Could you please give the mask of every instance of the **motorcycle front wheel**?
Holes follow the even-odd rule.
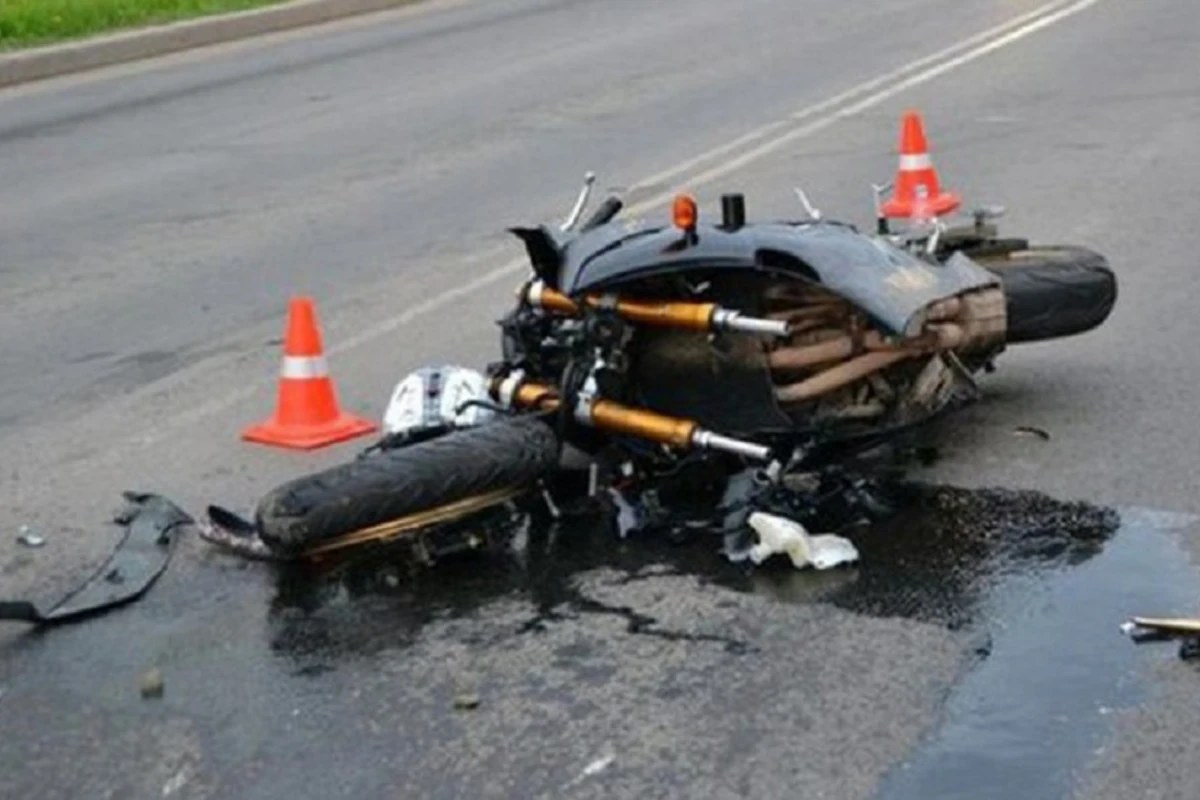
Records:
[[[298,555],[406,532],[468,516],[507,500],[537,484],[558,469],[560,448],[557,432],[540,417],[525,415],[498,419],[477,427],[455,430],[432,439],[380,452],[295,479],[274,489],[259,500],[254,518],[260,538],[272,549],[282,554]]]

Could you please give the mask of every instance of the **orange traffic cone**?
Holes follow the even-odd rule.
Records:
[[[895,191],[892,199],[882,206],[881,211],[884,217],[928,219],[952,212],[961,205],[961,198],[955,193],[942,190],[930,156],[921,118],[914,110],[904,114],[900,143],[899,167],[895,183]]]
[[[309,450],[343,441],[372,432],[377,428],[375,423],[343,412],[339,409],[334,385],[328,371],[313,301],[306,297],[297,297],[291,301],[284,345],[284,354],[278,389],[277,406],[272,418],[243,430],[242,440],[293,449]]]

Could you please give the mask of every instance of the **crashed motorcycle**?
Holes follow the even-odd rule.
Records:
[[[846,464],[981,397],[978,379],[1011,346],[1077,335],[1103,324],[1117,300],[1117,280],[1102,254],[1077,246],[1039,246],[997,233],[998,208],[983,208],[957,227],[933,214],[896,233],[880,208],[881,187],[876,187],[876,229],[869,232],[823,216],[799,189],[796,220],[751,221],[742,195],[722,195],[719,218],[703,219],[692,196],[680,194],[658,222],[621,220],[622,199],[610,195],[584,218],[595,177],[590,175],[563,224],[512,228],[528,255],[529,273],[500,324],[500,359],[479,370],[454,365],[421,369],[398,382],[384,417],[385,436],[352,461],[283,483],[260,500],[253,520],[239,522],[272,558],[307,558],[359,545],[407,541],[429,558],[479,546],[480,519],[536,505],[560,514],[564,499],[606,499],[624,530],[662,526],[716,531],[733,550],[755,540],[745,521],[758,510],[811,521],[829,499],[851,497],[862,482]]]

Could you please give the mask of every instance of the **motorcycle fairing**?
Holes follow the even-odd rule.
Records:
[[[561,291],[571,296],[614,289],[619,283],[693,270],[714,271],[735,270],[784,271],[818,283],[866,312],[887,335],[915,335],[923,325],[922,311],[932,303],[974,289],[997,285],[1000,279],[958,252],[943,264],[929,263],[882,239],[862,234],[850,225],[832,221],[790,223],[765,223],[730,231],[714,226],[701,226],[690,236],[673,227],[639,229],[629,223],[616,223],[590,231],[564,244],[559,251],[557,282]]]

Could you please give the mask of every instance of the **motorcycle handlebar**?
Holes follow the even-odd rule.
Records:
[[[623,209],[623,203],[619,197],[612,195],[605,199],[593,214],[580,226],[579,231],[582,233],[605,224],[612,220]]]

